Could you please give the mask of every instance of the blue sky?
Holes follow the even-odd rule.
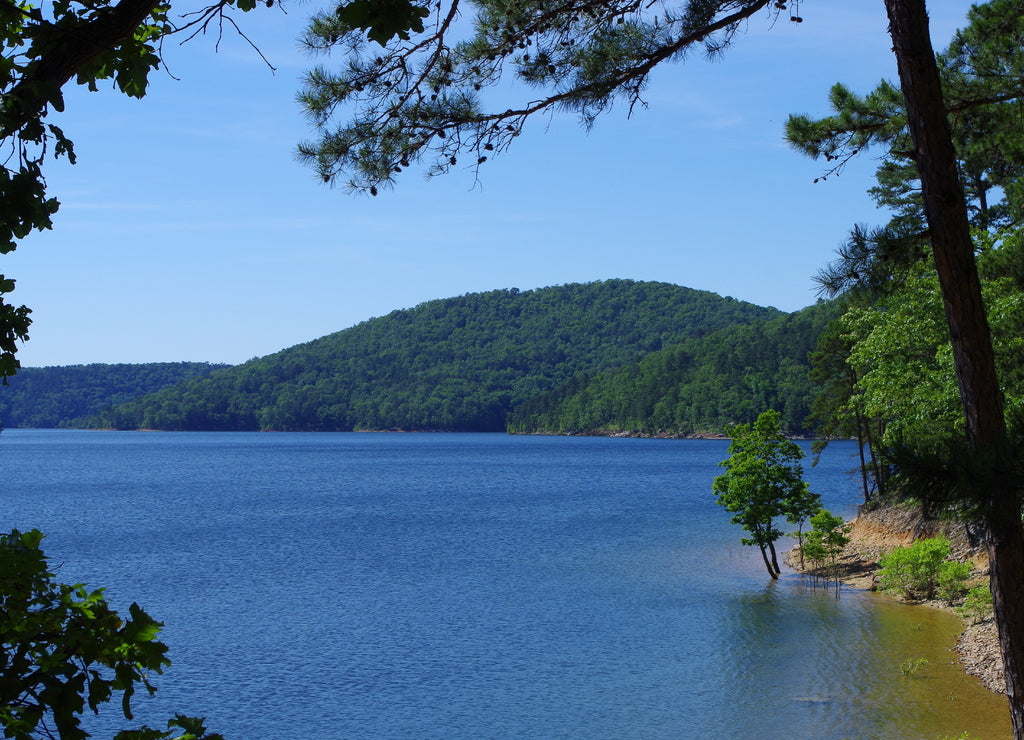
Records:
[[[18,280],[13,299],[34,309],[31,339],[19,351],[23,366],[172,361],[243,362],[430,299],[508,287],[531,288],[615,278],[665,281],[792,311],[815,301],[813,278],[854,224],[885,221],[864,192],[872,183],[873,155],[863,156],[839,177],[813,184],[826,166],[790,151],[781,136],[788,113],[826,114],[826,90],[840,80],[865,93],[884,77],[896,79],[882,0],[804,0],[801,24],[757,18],[722,60],[710,63],[697,56],[657,71],[648,90],[646,110],[616,109],[587,134],[570,114],[535,121],[509,152],[486,164],[478,183],[467,169],[429,180],[415,169],[406,172],[394,190],[371,199],[324,186],[294,158],[295,146],[312,133],[294,98],[302,73],[314,63],[296,42],[316,4],[285,2],[284,9],[257,9],[238,22],[276,68],[274,72],[227,28],[219,46],[211,35],[164,48],[171,75],[156,71],[147,98],[129,101],[111,90],[69,90],[59,123],[76,144],[79,164],[48,169],[49,191],[63,203],[52,231],[30,237],[3,259],[0,271]],[[929,2],[934,45],[941,49],[966,16],[968,2]]]

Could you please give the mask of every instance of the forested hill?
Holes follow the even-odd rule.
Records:
[[[176,362],[139,364],[95,364],[57,367],[24,368],[8,380],[8,385],[0,387],[0,423],[8,427],[55,428],[68,425],[74,419],[96,413],[109,405],[144,395],[186,379],[206,374],[228,366],[205,363]]]
[[[833,304],[822,303],[789,315],[728,327],[701,337],[691,337],[678,344],[650,354],[631,365],[603,372],[592,378],[580,378],[550,394],[528,401],[516,409],[509,418],[508,431],[523,433],[590,434],[633,432],[648,435],[674,435],[724,432],[734,422],[752,423],[764,409],[779,410],[788,432],[803,432],[815,391],[810,379],[808,354],[815,350],[818,336],[837,313]]]
[[[654,351],[731,326],[782,316],[779,311],[665,283],[611,280],[522,291],[502,290],[432,301],[370,320],[343,331],[177,385],[107,410],[89,420],[91,426],[128,429],[209,430],[336,430],[381,429],[505,431],[508,413],[525,401],[553,391],[576,378],[627,365]]]

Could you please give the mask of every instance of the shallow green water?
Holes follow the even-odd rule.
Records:
[[[845,705],[842,714],[856,716],[863,712],[863,725],[854,732],[847,730],[837,733],[836,737],[873,739],[904,738],[954,738],[967,731],[974,740],[1003,740],[1012,736],[1006,698],[985,688],[979,680],[965,673],[953,647],[965,624],[953,614],[929,607],[908,605],[874,593],[848,590],[841,597],[849,609],[864,609],[872,615],[866,626],[869,632],[846,642],[846,646],[859,645],[863,653],[837,660],[851,685],[829,696],[808,696],[795,699],[808,703],[808,713],[821,712],[820,703]],[[821,619],[834,627],[839,614],[817,598],[813,598]],[[904,663],[921,659],[928,662],[909,676],[900,669]]]

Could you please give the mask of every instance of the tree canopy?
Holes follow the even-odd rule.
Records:
[[[1019,0],[995,0],[970,8],[967,26],[957,31],[947,49],[936,56],[955,147],[956,159],[972,225],[978,229],[993,230],[1011,227],[1024,220],[1024,139],[1019,102],[1024,94],[1024,7]],[[870,146],[882,148],[875,184],[869,191],[877,204],[893,215],[884,227],[855,226],[835,261],[817,277],[824,292],[832,296],[853,289],[882,290],[901,276],[903,268],[929,259],[927,222],[905,104],[898,86],[884,79],[874,90],[861,96],[839,82],[828,93],[832,114],[818,118],[803,114],[788,117],[785,137],[797,151],[829,163],[824,178],[841,171],[853,156]]]
[[[523,291],[509,289],[432,301],[370,320],[340,332],[186,382],[99,413],[92,423],[99,427],[216,430],[346,431],[356,429],[404,429],[466,431],[505,431],[508,413],[524,401],[551,391],[582,376],[633,363],[641,357],[692,337],[705,335],[725,327],[778,315],[777,311],[665,283],[611,280]]]
[[[244,371],[200,363],[173,363],[23,368],[0,397],[0,420],[10,427],[127,426],[189,428],[186,423],[221,429],[250,424],[269,429],[446,428],[522,433],[631,434],[650,436],[682,436],[724,433],[733,423],[752,423],[764,406],[779,408],[787,433],[810,434],[805,418],[818,385],[810,379],[807,355],[836,308],[824,302],[791,315],[665,284],[607,281],[589,286],[567,286],[535,292],[498,291],[438,301],[371,320],[333,336],[246,363]],[[213,409],[235,409],[235,415],[212,416]],[[208,382],[200,380],[218,370],[227,371]],[[267,379],[254,385],[256,374]]]
[[[156,639],[162,626],[134,602],[125,620],[107,604],[102,589],[90,591],[83,585],[58,584],[41,547],[43,536],[37,529],[22,533],[14,530],[0,536],[0,725],[6,738],[33,740],[39,737],[81,740],[90,736],[81,726],[81,716],[86,708],[95,713],[119,694],[123,718],[132,720],[131,702],[138,687],[152,695],[156,690],[149,677],[170,665],[166,645]],[[219,734],[207,734],[202,720],[179,715],[168,722],[168,732],[144,727],[119,732],[114,740],[157,740],[174,736],[196,740],[224,740]],[[174,728],[186,730],[180,735]]]
[[[326,183],[340,181],[350,188],[374,193],[393,183],[398,173],[420,163],[431,173],[444,173],[460,161],[478,167],[495,154],[507,150],[531,117],[546,111],[567,110],[577,113],[586,126],[618,102],[631,108],[643,104],[643,93],[653,69],[660,63],[681,59],[694,51],[715,57],[731,44],[744,23],[760,14],[767,25],[776,21],[787,5],[775,0],[694,0],[653,4],[629,0],[480,0],[469,5],[453,0],[432,4],[424,31],[407,39],[397,37],[383,47],[369,40],[361,27],[346,15],[329,10],[314,16],[305,38],[306,47],[319,54],[342,51],[345,62],[338,71],[320,65],[307,74],[300,100],[318,131],[315,139],[300,146],[300,155]],[[498,103],[485,90],[512,76],[519,84],[504,88]]]
[[[903,445],[946,445],[964,430],[953,355],[936,269],[932,265],[920,183],[914,164],[905,106],[895,86],[885,81],[864,97],[837,83],[828,96],[834,114],[818,119],[803,115],[790,117],[786,128],[789,141],[801,152],[824,158],[838,168],[860,147],[876,144],[885,147],[872,192],[880,205],[891,208],[892,219],[883,227],[855,226],[836,259],[818,278],[824,293],[844,295],[844,312],[823,335],[813,362],[823,391],[814,408],[824,434],[857,435],[867,446],[865,494],[884,493],[894,468],[891,453]],[[968,26],[958,31],[948,48],[937,57],[956,145],[958,168],[969,202],[985,304],[994,342],[996,367],[1011,419],[1020,418],[1020,297],[1024,284],[1019,271],[1023,212],[1019,196],[1024,178],[1024,139],[1021,134],[1018,96],[1022,86],[1024,26],[1020,20],[1024,7],[1019,0],[995,0],[970,9]]]
[[[142,396],[194,376],[204,375],[227,366],[204,363],[105,364],[35,368],[22,368],[0,395],[0,424],[10,427],[53,428],[68,426],[76,419],[97,413],[108,406]]]
[[[818,385],[810,378],[808,357],[825,325],[835,314],[835,306],[822,303],[789,315],[777,316],[728,327],[656,351],[631,364],[577,380],[522,404],[510,416],[508,426],[511,431],[537,433],[603,433],[626,432],[660,436],[720,434],[736,423],[752,423],[763,408],[778,408],[785,431],[792,434],[810,434],[811,425],[806,422]]]
[[[719,464],[727,471],[714,480],[712,488],[719,504],[733,515],[731,522],[740,525],[750,536],[741,539],[742,544],[759,547],[767,572],[775,580],[781,572],[774,544],[785,533],[776,526],[776,519],[785,518],[794,523],[805,519],[820,509],[820,497],[810,491],[805,481],[800,461],[804,454],[799,445],[783,436],[779,412],[770,410],[761,413],[753,424],[738,424],[730,429],[731,443],[729,449],[730,457]]]

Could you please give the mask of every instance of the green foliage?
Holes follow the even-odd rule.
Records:
[[[966,593],[967,589],[966,583],[972,572],[972,567],[970,563],[954,561],[946,561],[941,566],[937,577],[936,594],[939,598],[951,604]]]
[[[1024,3],[1020,0],[994,0],[970,8],[967,26],[958,32],[947,50],[937,58],[961,181],[973,225],[983,230],[1020,224],[1024,194],[1024,137],[1020,125],[1020,102],[1024,96]],[[828,94],[832,114],[817,120],[805,115],[789,116],[786,127],[787,140],[800,152],[832,163],[825,177],[838,172],[851,157],[873,145],[887,149],[876,172],[877,185],[869,191],[879,205],[894,214],[888,226],[880,229],[855,228],[840,252],[840,258],[818,276],[824,290],[831,295],[853,288],[877,290],[902,277],[897,272],[928,257],[923,248],[928,237],[913,151],[902,92],[890,82],[883,80],[875,90],[861,97],[839,83]]]
[[[804,538],[801,551],[801,557],[804,562],[809,562],[814,566],[820,563],[826,562],[828,554],[824,544],[819,537],[812,537],[813,532],[809,532]]]
[[[326,10],[313,17],[304,40],[309,50],[325,55],[343,49],[346,59],[337,72],[320,66],[306,74],[300,100],[317,130],[315,140],[300,145],[299,154],[326,183],[342,179],[351,188],[376,194],[380,187],[391,185],[398,174],[423,161],[431,175],[446,172],[460,161],[478,168],[491,157],[507,149],[533,115],[562,108],[576,112],[587,126],[617,101],[637,104],[653,67],[664,61],[681,59],[689,49],[716,55],[729,46],[742,24],[759,13],[768,24],[784,5],[766,0],[696,0],[652,6],[628,0],[587,0],[581,3],[562,0],[479,0],[470,5],[442,1],[431,5],[435,21],[411,39],[391,28],[373,28],[359,7],[341,12]],[[501,83],[505,72],[524,84],[505,88],[506,98],[490,111],[484,89]],[[400,3],[399,18],[413,19],[417,6],[406,7]],[[386,37],[391,39],[382,50],[378,45]]]
[[[814,376],[823,386],[813,406],[814,420],[823,436],[855,436],[862,444],[865,501],[876,495],[910,495],[943,505],[955,500],[960,516],[978,514],[977,504],[989,496],[986,485],[977,485],[988,463],[967,451],[963,414],[947,319],[935,270],[928,265],[931,253],[918,173],[903,98],[894,84],[885,81],[863,96],[839,84],[829,94],[830,115],[824,117],[790,116],[786,137],[800,152],[829,161],[829,175],[840,170],[853,155],[873,145],[884,148],[871,196],[893,216],[884,227],[855,226],[834,262],[817,276],[824,295],[846,297],[847,310],[825,334],[814,359]],[[997,366],[1010,422],[1022,417],[1021,334],[1024,282],[1020,278],[1020,249],[1024,175],[1024,135],[1020,126],[1020,102],[1024,93],[1024,1],[996,0],[970,8],[967,25],[937,59],[959,173],[974,233],[987,317],[992,331]]]
[[[193,399],[211,409],[257,407],[251,427],[237,418],[221,427],[193,409],[175,415],[216,428],[330,429],[339,428],[458,428],[497,431],[561,433],[605,433],[622,430],[647,434],[682,434],[725,431],[732,423],[752,423],[761,407],[779,407],[785,429],[801,433],[813,387],[807,376],[807,352],[834,309],[825,303],[788,315],[664,284],[612,281],[589,286],[566,286],[545,297],[505,290],[436,302],[371,321],[329,338],[296,348],[246,364],[251,375],[287,359],[288,368],[255,385],[252,379],[242,385],[242,394],[220,382]],[[137,417],[134,403],[108,412],[104,409],[224,367],[199,363],[25,368],[0,395],[0,420],[12,427],[77,426],[92,414],[89,425],[155,428],[191,428],[149,407]],[[334,358],[347,353],[348,383],[359,378],[350,371],[363,361],[377,365],[365,371],[367,379],[386,377],[389,381],[362,388],[327,383],[328,367],[318,367],[328,351]],[[353,405],[339,398],[363,394],[374,397],[361,407],[376,414],[341,416],[338,412]],[[329,426],[324,406],[330,407],[346,425]],[[410,387],[437,377],[434,389]],[[596,375],[589,367],[622,366]],[[399,316],[409,323],[386,326]],[[256,390],[259,400],[240,397]],[[439,338],[429,346],[422,338]]]
[[[124,718],[132,719],[131,702],[138,685],[152,695],[156,690],[149,680],[150,672],[161,673],[170,663],[166,656],[167,647],[156,639],[162,625],[133,603],[125,621],[106,602],[102,590],[88,591],[85,586],[56,583],[40,545],[44,536],[37,530],[22,533],[15,530],[0,537],[0,725],[8,738],[31,740],[41,736],[77,740],[90,736],[79,725],[86,706],[95,713],[118,693]],[[136,734],[119,733],[117,739],[170,737],[170,734],[151,735],[145,726]],[[174,725],[190,731],[201,727],[201,721],[179,717]],[[222,740],[218,735],[194,734],[182,736]]]
[[[0,90],[5,104],[0,108],[0,137],[11,142],[15,156],[0,168],[0,253],[10,252],[30,231],[50,228],[59,203],[47,197],[42,168],[49,154],[54,157],[66,156],[72,164],[75,160],[73,145],[59,128],[45,122],[50,111],[64,111],[62,87],[73,77],[95,91],[97,81],[111,79],[122,93],[135,97],[144,96],[149,71],[159,65],[156,43],[170,29],[165,6],[156,0],[143,4],[133,13],[113,14],[110,0],[84,3],[56,0],[43,7],[29,3],[11,4],[0,16],[0,62]]]
[[[751,536],[740,539],[743,545],[758,546],[770,577],[777,578],[780,571],[773,543],[784,534],[774,523],[777,517],[795,518],[805,511],[820,508],[820,498],[811,492],[803,479],[803,470],[799,462],[804,455],[799,445],[782,435],[779,412],[769,410],[760,414],[753,425],[739,424],[731,429],[730,457],[719,464],[727,471],[714,479],[712,489],[719,504],[733,515],[731,522],[740,525]]]
[[[1024,90],[1024,5],[1019,0],[992,0],[974,5],[968,10],[968,25],[957,32],[952,42],[940,59],[945,89],[950,91],[949,106],[953,111],[954,140],[962,160],[966,191],[972,195],[976,222],[981,227],[1003,226],[1021,221],[1021,207],[1024,203],[1024,134],[1020,127],[1020,102]]]
[[[811,367],[810,377],[817,385],[817,394],[811,403],[811,413],[806,423],[815,427],[817,437],[813,449],[816,455],[823,451],[830,439],[854,439],[858,442],[859,469],[865,503],[885,495],[889,469],[879,464],[876,453],[878,438],[884,431],[884,419],[869,416],[858,387],[861,372],[847,361],[860,336],[849,329],[843,322],[843,317],[858,306],[847,296],[837,308],[844,312],[826,326],[819,336],[816,349],[809,356]]]
[[[841,517],[833,514],[826,509],[820,509],[809,519],[813,529],[806,534],[805,552],[810,558],[829,562],[833,562],[850,541],[849,533],[850,525]],[[807,551],[807,547],[813,547],[816,557]]]
[[[115,735],[114,740],[225,740],[221,734],[207,732],[204,719],[179,715],[167,721],[168,730],[164,731],[156,730],[145,726],[137,730],[122,730]],[[183,731],[179,735],[179,730]]]
[[[526,291],[504,290],[427,302],[232,368],[221,370],[100,413],[91,422],[98,427],[215,430],[346,431],[360,429],[408,429],[466,431],[505,431],[509,412],[524,401],[543,395],[581,376],[632,363],[639,357],[698,334],[772,315],[775,311],[664,283],[615,280]]]
[[[851,309],[838,322],[852,342],[847,362],[858,376],[867,414],[886,417],[889,434],[883,441],[899,437],[922,439],[932,436],[946,437],[962,424],[952,354],[937,277],[933,269],[921,268],[903,278],[899,287],[867,308]],[[1024,353],[1024,340],[1019,329],[1024,319],[1024,277],[1019,266],[1024,260],[1024,227],[1019,226],[988,233],[978,233],[978,268],[982,280],[983,296],[990,323],[998,373],[1003,382],[1009,406],[1020,404],[1024,393],[1024,374],[1020,371]]]
[[[48,158],[65,156],[73,165],[75,156],[72,142],[59,127],[47,122],[50,113],[64,111],[63,86],[72,80],[96,92],[99,82],[109,80],[121,93],[138,99],[146,94],[149,73],[161,64],[159,48],[164,37],[222,17],[228,7],[248,10],[255,6],[254,0],[221,0],[196,13],[183,25],[176,25],[169,17],[170,4],[159,0],[143,0],[132,5],[104,0],[83,2],[76,0],[53,0],[38,5],[30,2],[6,3],[0,13],[0,90],[4,103],[0,108],[0,136],[9,143],[13,154],[0,169],[0,253],[10,252],[31,231],[51,228],[51,216],[58,210],[57,200],[46,197],[46,184],[42,169]]]
[[[881,559],[879,575],[882,589],[903,594],[912,598],[932,598],[941,584],[944,598],[954,598],[965,590],[965,583],[970,574],[969,565],[947,561],[950,554],[950,543],[943,537],[919,540],[908,547],[899,547]]]
[[[849,534],[850,526],[840,517],[820,507],[809,520],[813,528],[801,540],[801,560],[803,565],[809,560],[814,570],[814,583],[817,584],[818,578],[823,576],[827,588],[829,580],[834,580],[836,596],[840,594],[840,584],[838,558],[850,540]]]
[[[946,317],[935,270],[921,266],[869,302],[850,298],[843,313],[822,334],[818,352],[812,356],[814,378],[822,381],[822,391],[813,405],[823,433],[841,436],[854,434],[869,445],[870,460],[865,462],[880,489],[885,486],[935,505],[957,504],[959,514],[970,516],[979,497],[966,493],[983,474],[984,460],[978,460],[958,441],[963,437],[964,423]],[[1024,324],[1024,228],[1020,226],[978,235],[978,265],[998,370],[1011,428],[1021,446],[1024,426],[1016,422],[1024,408],[1024,341],[1019,328]]]
[[[335,10],[334,17],[338,23],[338,33],[345,33],[356,29],[367,32],[367,37],[385,47],[391,39],[397,37],[403,40],[409,40],[411,32],[421,34],[424,30],[423,19],[430,15],[428,8],[414,3],[409,0],[353,0],[346,4],[339,5]]]
[[[786,122],[786,138],[795,149],[813,158],[823,158],[828,162],[837,161],[842,162],[863,148],[880,143],[888,143],[906,134],[905,129],[906,124],[903,95],[898,86],[883,80],[878,87],[866,96],[858,95],[841,83],[836,83],[829,91],[828,100],[834,114],[817,120],[807,115],[791,115]]]
[[[929,661],[924,658],[919,658],[915,659],[908,659],[899,665],[899,669],[902,675],[906,677],[915,676],[919,674]]]
[[[816,387],[809,375],[808,353],[836,309],[830,304],[820,304],[789,315],[778,316],[721,329],[651,353],[635,363],[574,382],[519,406],[509,418],[509,429],[520,433],[602,433],[625,431],[650,435],[679,435],[699,433],[723,433],[734,423],[752,423],[763,408],[779,409],[784,427],[794,433],[802,433]]]
[[[840,327],[845,335],[855,339],[846,362],[857,377],[858,401],[865,417],[886,419],[885,430],[878,442],[885,446],[901,439],[923,439],[955,429],[962,424],[962,414],[944,312],[934,271],[927,271],[923,275],[908,277],[897,291],[871,308],[851,308],[840,318]]]
[[[0,422],[9,427],[55,428],[73,426],[76,419],[94,414],[111,405],[124,402],[172,385],[186,379],[205,375],[228,366],[205,363],[183,363],[119,364],[115,365],[99,364],[80,366],[25,368],[9,381],[8,387],[0,390]]]
[[[990,588],[986,585],[978,585],[969,589],[966,594],[963,603],[957,610],[959,615],[973,622],[978,622],[993,616],[993,597]]]
[[[0,273],[0,378],[6,386],[8,377],[13,376],[21,366],[16,358],[17,342],[28,340],[28,329],[31,323],[29,316],[30,310],[23,306],[16,307],[4,302],[3,296],[14,290],[15,281],[7,278]],[[4,417],[0,413],[0,421]]]

